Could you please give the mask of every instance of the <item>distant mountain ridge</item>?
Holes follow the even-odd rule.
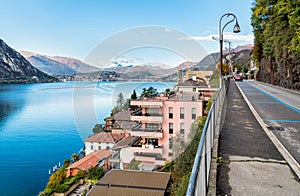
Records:
[[[148,81],[151,80],[157,81],[161,80],[168,81],[176,81],[178,70],[181,69],[184,75],[186,70],[199,70],[203,71],[208,70],[215,71],[220,57],[218,52],[209,54],[199,62],[194,62],[186,61],[175,67],[170,66],[162,63],[154,62],[149,62],[147,63],[132,59],[128,59],[124,58],[111,61],[111,64],[101,70],[98,68],[90,66],[79,60],[73,58],[65,57],[41,55],[30,52],[22,51],[20,52],[34,65],[38,68],[48,73],[62,75],[74,75],[75,80],[131,80],[135,81],[142,80]],[[253,45],[247,44],[248,45],[239,46],[232,50],[235,54],[231,59],[236,63],[248,66],[251,59],[251,53]],[[224,58],[226,55],[225,50],[224,52]]]
[[[58,81],[57,79],[46,74],[36,68],[30,64],[30,62],[25,59],[22,55],[7,45],[4,41],[0,39],[0,83],[20,83],[41,82],[45,82]]]
[[[68,57],[52,56],[36,54],[36,53],[25,51],[20,51],[20,52],[32,65],[41,70],[49,74],[56,75],[70,75],[78,73],[86,73],[100,71],[100,69],[87,64],[77,59],[72,58]]]

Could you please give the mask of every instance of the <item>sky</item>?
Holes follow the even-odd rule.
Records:
[[[233,47],[249,43],[253,43],[253,35],[250,18],[251,16],[251,4],[254,0],[212,0],[208,1],[200,0],[20,0],[0,0],[1,9],[0,16],[0,38],[17,51],[23,50],[46,55],[55,56],[65,56],[85,60],[92,50],[105,40],[121,32],[134,28],[146,26],[159,26],[181,32],[189,36],[204,47],[209,53],[219,51],[219,41],[212,40],[212,36],[218,37],[219,27],[219,21],[222,15],[229,12],[235,14],[242,31],[238,34],[229,33],[233,30],[234,23],[230,23],[224,30],[224,39],[228,39],[232,41]],[[140,48],[127,51],[119,55],[123,58],[136,59],[142,59],[142,61],[160,61],[167,64],[174,65],[182,61],[182,57],[174,52],[166,51],[163,52],[159,49]],[[228,21],[225,17],[222,21],[222,26]]]

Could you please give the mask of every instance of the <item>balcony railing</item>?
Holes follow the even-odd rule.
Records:
[[[163,105],[163,100],[168,99],[166,98],[159,99],[155,98],[141,98],[143,99],[133,100],[131,101],[131,105],[142,106],[147,106],[158,107],[162,107]]]
[[[136,153],[135,156],[135,160],[140,161],[149,162],[153,162],[154,165],[164,165],[165,159],[160,156],[162,156],[161,154],[153,153],[149,153],[139,152],[141,153]]]
[[[147,113],[143,114],[142,111],[143,110],[139,110],[134,112],[133,113],[132,111],[131,116],[162,116],[162,114],[156,113]]]
[[[162,130],[160,129],[149,129],[145,128],[147,129],[142,128],[142,125],[140,124],[138,125],[132,129],[131,135],[134,136],[148,137],[157,138],[162,138]]]
[[[139,115],[133,116],[132,114],[131,119],[133,121],[149,122],[157,122],[162,123],[162,115],[145,115],[137,116]]]
[[[137,145],[139,146],[132,147],[130,148],[132,152],[137,153],[148,153],[152,154],[150,153],[162,154],[163,152],[163,150],[161,146],[157,146],[156,148],[156,146],[146,145]]]

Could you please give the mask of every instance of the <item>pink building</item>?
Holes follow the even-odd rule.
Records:
[[[139,145],[131,148],[135,153],[135,160],[141,161],[145,165],[164,165],[165,160],[170,160],[171,151],[170,146],[170,141],[172,137],[179,136],[184,140],[186,140],[189,134],[191,126],[197,117],[203,115],[203,109],[210,96],[209,92],[203,93],[195,92],[191,91],[187,92],[174,93],[170,95],[163,94],[157,97],[149,98],[143,98],[131,101],[131,106],[138,106],[140,109],[131,114],[131,120],[140,122],[137,126],[132,129],[131,134],[133,136],[140,136],[141,138]]]

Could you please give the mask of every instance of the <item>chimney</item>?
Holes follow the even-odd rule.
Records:
[[[182,84],[182,70],[180,67],[178,70],[178,85]]]

